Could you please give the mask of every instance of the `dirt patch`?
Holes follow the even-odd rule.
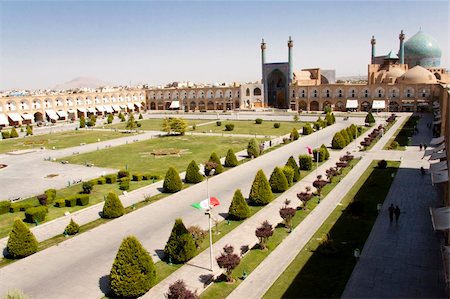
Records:
[[[52,178],[58,176],[58,174],[49,174],[44,178]]]
[[[168,148],[166,149],[156,149],[150,152],[145,152],[141,153],[141,156],[142,158],[152,156],[156,158],[166,157],[171,156],[180,157],[185,154],[189,153],[190,152],[186,149],[182,149]]]

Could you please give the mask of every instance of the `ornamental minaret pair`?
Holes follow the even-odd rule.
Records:
[[[288,54],[289,74],[289,82],[292,82],[293,78],[293,68],[292,64],[293,62],[292,57],[292,53],[293,41],[291,38],[291,36],[289,36],[288,45]],[[261,46],[262,70],[262,78],[264,78],[264,64],[266,63],[265,58],[265,54],[266,44],[264,41],[264,39],[262,39]]]
[[[399,52],[398,54],[399,60],[399,64],[404,64],[404,43],[405,35],[403,32],[403,30],[401,30],[401,32],[399,36],[400,44]],[[371,64],[375,63],[374,62],[375,54],[375,50],[376,40],[373,35],[371,41],[372,48],[371,55]]]

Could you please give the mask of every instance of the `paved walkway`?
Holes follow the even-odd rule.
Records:
[[[413,146],[408,147],[396,176],[384,203],[382,212],[377,219],[364,247],[360,258],[348,282],[342,297],[347,298],[445,298],[449,295],[446,294],[443,273],[443,267],[438,239],[439,234],[433,231],[429,210],[429,207],[437,207],[441,205],[436,187],[431,186],[431,180],[429,175],[421,176],[419,170],[421,166],[428,168],[428,162],[422,159],[423,154],[418,147],[418,143],[429,143],[432,135],[430,129],[426,128],[426,124],[432,117],[428,115],[419,122],[419,134],[412,137]],[[398,223],[390,223],[387,210],[391,203],[399,206],[402,212]]]

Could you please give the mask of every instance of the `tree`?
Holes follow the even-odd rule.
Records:
[[[312,168],[312,160],[311,156],[306,154],[301,154],[303,155],[299,155],[299,169],[302,170],[311,170]]]
[[[126,125],[126,129],[131,130],[133,130],[137,128],[137,125],[133,114],[131,112],[130,115],[127,121]]]
[[[336,121],[334,114],[335,113],[331,113],[332,119],[332,120],[333,125]]]
[[[66,233],[69,235],[74,235],[78,233],[80,229],[80,227],[72,218],[70,222],[68,225],[67,225],[64,231]]]
[[[221,163],[220,159],[216,153],[214,151],[210,156],[209,160],[208,161],[216,164],[214,175],[216,175],[221,173],[225,170],[224,169]]]
[[[275,167],[270,177],[269,182],[272,192],[278,193],[282,193],[288,189],[288,182],[283,172],[279,167]]]
[[[273,234],[273,229],[271,224],[270,224],[267,220],[263,222],[261,226],[256,229],[255,234],[256,236],[259,240],[259,245],[262,250],[266,249],[266,245],[268,240]]]
[[[300,177],[300,170],[298,165],[293,156],[290,156],[287,162],[286,161],[286,166],[288,166],[292,168],[294,173],[293,176],[293,182],[295,182],[299,181]]]
[[[347,131],[344,129],[343,128],[340,132],[342,136],[345,141],[345,145],[348,145],[350,142],[351,141],[349,136],[348,135]]]
[[[141,113],[140,113],[138,117],[139,120],[143,119],[143,117]]]
[[[321,151],[323,151],[324,159],[324,160],[328,160],[330,156],[329,152],[327,148],[323,143],[320,148]]]
[[[121,243],[110,272],[110,287],[115,296],[122,297],[137,297],[146,293],[156,282],[156,271],[155,266],[151,257],[136,237],[132,236],[128,236]]]
[[[259,170],[256,175],[254,180],[252,184],[251,190],[249,196],[249,202],[254,205],[265,205],[272,201],[273,196],[271,188],[269,183],[263,171]]]
[[[225,245],[223,249],[223,251],[220,256],[216,258],[217,264],[218,262],[219,267],[226,270],[226,276],[227,282],[233,282],[234,280],[231,275],[233,270],[239,265],[240,261],[240,257],[236,254],[235,255],[233,246],[229,245]]]
[[[168,241],[167,242],[164,249],[164,252],[167,258],[170,258],[173,262],[178,263],[183,263],[191,259],[195,255],[196,251],[196,246],[194,240],[192,236],[186,228],[183,223],[181,219],[176,219],[175,223]]]
[[[193,159],[188,166],[186,171],[185,178],[185,182],[188,183],[198,183],[202,181],[203,180],[203,176],[199,173],[200,170],[197,164]]]
[[[82,185],[82,193],[85,194],[90,194],[93,188],[93,183],[90,181],[86,182],[83,182]]]
[[[114,193],[110,192],[107,196],[103,207],[102,217],[105,218],[111,219],[112,218],[117,218],[123,215],[124,215],[125,211],[121,201],[118,196]]]
[[[166,118],[163,120],[162,127],[162,131],[166,132],[169,136],[173,133],[172,132],[182,135],[184,135],[186,131],[187,127],[187,123],[184,119],[178,118]]]
[[[202,229],[197,225],[193,226],[190,226],[188,229],[189,232],[192,236],[197,249],[199,249],[203,241],[206,237],[208,234],[208,232]]]
[[[325,120],[327,124],[327,126],[332,125],[334,123],[333,120],[332,114],[329,112],[328,112],[325,117]]]
[[[297,129],[296,128],[292,128],[292,130],[290,136],[291,141],[294,141],[299,139],[299,134]]]
[[[113,116],[114,115],[110,113],[109,115],[108,113],[107,122],[109,124],[111,124],[112,123],[114,118]]]
[[[293,118],[294,122],[298,122],[299,121],[299,117],[297,114],[293,116]]]
[[[197,291],[193,292],[188,289],[187,288],[185,282],[182,280],[178,280],[169,286],[169,290],[165,297],[168,299],[198,299]]]
[[[332,148],[335,149],[343,149],[346,145],[345,140],[342,136],[340,132],[336,132],[332,140]]]
[[[10,138],[15,138],[19,137],[19,135],[16,129],[13,127],[11,130],[10,134]]]
[[[228,219],[237,220],[242,220],[247,218],[250,217],[251,213],[250,209],[245,199],[242,194],[240,189],[237,189],[234,194],[233,198],[228,211]]]
[[[95,115],[91,115],[89,118],[89,121],[85,124],[89,127],[91,127],[95,126],[96,122],[96,118],[97,119]]]
[[[83,116],[81,116],[79,120],[80,125],[78,126],[81,128],[85,128],[86,124],[85,117]]]
[[[256,139],[252,138],[249,142],[247,148],[247,153],[249,158],[255,158],[259,156],[260,154],[260,149],[258,141]]]
[[[182,182],[180,177],[178,173],[173,167],[169,167],[168,171],[166,173],[165,178],[163,184],[163,192],[168,193],[174,193],[180,191],[182,188]]]
[[[227,167],[234,167],[238,165],[238,161],[234,152],[233,149],[230,148],[227,152],[226,159],[225,157],[224,165]]]
[[[351,126],[348,127],[345,129],[347,133],[347,135],[349,138],[350,142],[354,140],[353,132],[351,128],[349,127]]]
[[[14,220],[13,227],[8,239],[7,244],[7,251],[9,256],[15,259],[20,258],[28,256],[37,252],[38,246],[38,242],[33,234],[29,229],[22,221],[22,220],[18,218]]]
[[[367,124],[372,125],[375,123],[375,120],[371,112],[368,112],[368,113],[365,118],[365,123],[369,123]]]
[[[296,211],[296,209],[291,207],[286,206],[288,205],[287,203],[285,207],[282,207],[279,211],[280,217],[284,220],[285,224],[285,226],[289,229],[289,233],[292,229],[292,219],[295,215]]]
[[[33,135],[33,127],[29,125],[27,125],[26,128],[26,136],[30,136]]]
[[[356,126],[357,125],[352,124],[351,126],[350,124],[350,128],[349,126],[351,133],[352,131],[352,135],[353,139],[356,139],[357,135],[357,130],[358,130]]]
[[[294,171],[291,166],[285,165],[282,169],[282,171],[285,176],[288,183],[288,187],[292,186],[293,184]]]
[[[313,131],[313,130],[310,123],[306,123],[303,127],[303,129],[302,134],[304,135],[308,135],[314,132]]]

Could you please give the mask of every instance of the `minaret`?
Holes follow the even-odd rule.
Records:
[[[288,55],[289,73],[289,82],[290,84],[293,80],[293,76],[292,55],[293,39],[292,41],[291,36],[289,36],[288,45]]]
[[[264,68],[265,60],[265,56],[266,42],[265,44],[264,39],[262,39],[261,46],[261,51],[262,67],[262,84],[264,84]]]
[[[372,47],[371,54],[371,64],[375,63],[374,62],[375,52],[376,38],[375,40],[374,36],[372,36],[371,43]]]
[[[399,36],[400,43],[399,56],[399,62],[400,64],[404,64],[404,45],[405,33],[404,35],[403,30],[401,30],[401,32]]]

